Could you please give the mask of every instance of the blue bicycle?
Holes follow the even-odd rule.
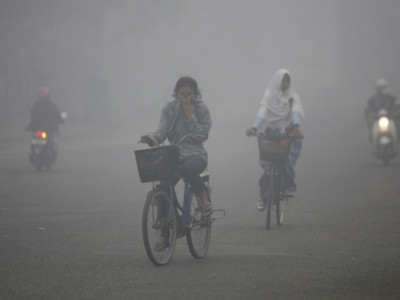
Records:
[[[192,191],[189,183],[184,180],[184,193],[183,206],[180,205],[173,183],[175,178],[179,178],[179,149],[175,146],[162,146],[148,149],[135,151],[136,159],[140,177],[142,182],[146,182],[153,181],[153,188],[147,195],[142,217],[142,233],[146,252],[151,262],[157,266],[162,266],[167,264],[173,256],[177,238],[187,237],[186,238],[191,255],[195,258],[202,258],[206,256],[209,247],[211,235],[211,226],[216,217],[212,217],[216,209],[209,214],[205,214],[202,207],[201,201]],[[209,201],[211,202],[211,190],[209,185],[210,173],[204,173],[200,175],[203,181],[205,191],[207,191]],[[217,210],[223,212],[223,217],[226,213],[222,210]]]

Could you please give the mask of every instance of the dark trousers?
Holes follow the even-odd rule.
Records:
[[[185,159],[181,164],[180,168],[182,177],[183,177],[188,181],[191,186],[193,192],[197,195],[201,195],[203,192],[203,183],[201,177],[200,179],[200,174],[204,171],[207,165],[207,164],[202,157],[194,155]],[[179,179],[179,178],[172,180],[171,185],[175,186]]]

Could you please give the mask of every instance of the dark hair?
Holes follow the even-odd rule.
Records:
[[[193,90],[195,94],[198,99],[201,99],[201,94],[199,88],[198,90],[198,85],[196,81],[193,78],[186,76],[179,78],[175,86],[174,91],[173,97],[177,99],[177,95],[180,88],[184,87],[188,87]]]

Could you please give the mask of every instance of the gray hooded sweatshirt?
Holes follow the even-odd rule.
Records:
[[[195,100],[194,104],[195,110],[194,114],[188,118],[181,107],[179,99],[169,102],[163,107],[158,128],[153,134],[153,136],[160,145],[167,137],[171,145],[178,145],[180,152],[180,159],[182,160],[193,155],[198,155],[204,159],[207,164],[208,160],[207,152],[203,145],[203,144],[208,138],[212,123],[208,107],[202,100]]]

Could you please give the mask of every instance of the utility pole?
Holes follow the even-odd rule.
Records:
[[[19,106],[16,110],[22,114],[24,114],[26,109],[25,107],[26,101],[25,85],[26,87],[25,80],[25,73],[24,60],[25,62],[24,53],[24,49],[22,46],[19,51],[19,69],[20,75],[19,73],[20,79],[20,94],[19,92],[21,99],[17,102],[19,102]]]

